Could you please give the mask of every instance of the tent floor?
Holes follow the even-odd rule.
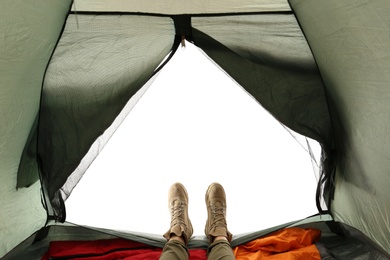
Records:
[[[295,226],[303,228],[316,228],[322,231],[321,238],[316,245],[323,259],[374,259],[383,260],[390,259],[390,255],[379,248],[376,248],[372,242],[359,231],[333,221],[319,221],[315,222],[290,224],[283,225],[262,231],[246,234],[236,236],[232,242],[232,247],[245,243],[254,239],[265,235],[278,229],[285,227]],[[65,223],[65,224],[49,226],[42,229],[31,236],[6,255],[3,259],[5,260],[40,259],[47,251],[51,241],[77,240],[79,241],[116,238],[119,237],[161,248],[164,246],[165,240],[161,235],[138,233],[121,232],[110,230],[100,229],[89,227],[83,227]],[[189,248],[207,248],[208,243],[205,237],[196,237],[189,243]]]

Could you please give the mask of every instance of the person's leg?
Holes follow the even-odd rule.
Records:
[[[207,254],[209,260],[231,260],[235,259],[232,248],[231,249],[230,243],[226,240],[215,240],[209,247]]]
[[[207,208],[208,216],[206,223],[205,230],[206,235],[209,240],[210,244],[208,251],[208,260],[231,260],[235,259],[232,248],[230,246],[230,242],[232,238],[232,234],[228,231],[227,227],[226,218],[226,195],[224,190],[222,186],[217,183],[212,183],[209,187],[206,193],[205,199]]]
[[[184,186],[180,183],[176,183],[171,186],[168,195],[168,201],[171,217],[171,225],[169,230],[163,235],[167,240],[167,242],[159,259],[168,260],[176,260],[174,259],[183,260],[188,259],[189,253],[188,255],[187,244],[193,233],[192,225],[188,215],[188,195],[186,190]]]
[[[189,255],[186,245],[176,240],[169,240],[165,245],[163,249],[163,251],[160,257],[160,260],[181,260],[188,259]]]

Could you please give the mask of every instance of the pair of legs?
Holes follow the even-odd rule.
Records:
[[[172,260],[179,259],[181,260],[188,259],[188,252],[187,245],[193,233],[193,228],[188,215],[188,195],[184,186],[179,183],[175,183],[170,188],[168,196],[168,200],[171,217],[171,224],[170,228],[164,235],[167,241],[159,260]],[[232,234],[228,231],[226,221],[226,195],[222,186],[217,183],[213,183],[208,187],[205,198],[207,208],[208,216],[205,227],[205,233],[210,243],[207,255],[209,260],[228,260],[235,259],[233,252],[230,246],[230,242],[232,238]]]

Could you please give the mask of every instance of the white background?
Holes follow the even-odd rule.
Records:
[[[249,95],[211,62],[195,46],[188,44],[185,50],[178,50],[174,57],[164,68],[153,84],[134,108],[89,169],[66,202],[67,212],[67,221],[82,224],[107,228],[161,234],[168,230],[170,221],[167,199],[168,190],[171,184],[178,181],[185,185],[190,196],[189,209],[195,235],[202,235],[207,215],[204,200],[204,195],[209,184],[218,181],[226,188],[228,209],[227,214],[228,227],[233,234],[237,234],[260,230],[294,220],[304,218],[316,213],[315,200],[316,181],[310,156],[272,116],[267,112]],[[318,143],[315,149],[319,155]]]

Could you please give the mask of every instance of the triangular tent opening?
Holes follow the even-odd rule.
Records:
[[[67,221],[79,224],[115,229],[162,234],[166,231],[169,220],[166,200],[167,190],[172,183],[180,181],[187,187],[190,197],[190,212],[195,234],[202,235],[207,214],[204,202],[204,194],[209,184],[215,181],[222,183],[227,191],[228,199],[228,221],[230,229],[236,234],[259,230],[307,217],[317,213],[315,197],[318,169],[310,156],[306,141],[302,145],[253,98],[205,56],[193,45],[187,42],[185,49],[177,51],[173,57],[160,73],[89,168],[66,202],[67,214]],[[312,141],[311,147],[316,153],[319,162],[320,148],[317,142]],[[294,133],[297,138],[300,134]]]

